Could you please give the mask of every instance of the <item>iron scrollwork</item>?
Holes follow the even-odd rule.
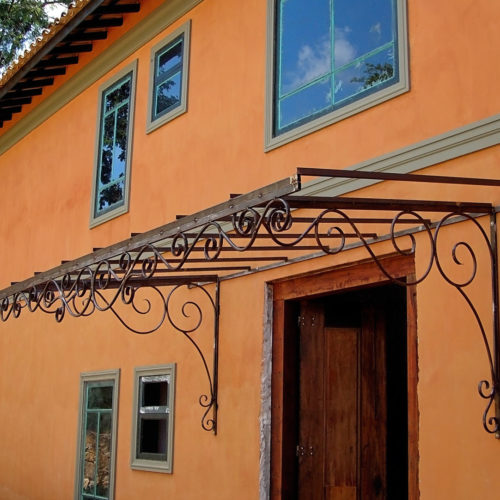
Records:
[[[9,317],[18,318],[24,309],[31,312],[40,311],[54,316],[56,322],[61,322],[67,313],[73,317],[84,317],[92,315],[96,311],[111,311],[124,327],[136,334],[150,334],[157,331],[166,321],[177,331],[183,334],[194,348],[201,360],[203,368],[208,380],[208,391],[199,397],[199,403],[203,410],[201,425],[204,430],[217,433],[217,390],[219,287],[218,280],[212,285],[209,279],[207,283],[185,282],[171,286],[167,293],[163,287],[154,285],[154,277],[159,263],[166,262],[152,245],[147,245],[133,259],[129,253],[122,254],[119,259],[119,264],[116,268],[107,260],[100,261],[94,268],[85,267],[75,275],[69,273],[61,277],[3,299],[0,304],[0,319],[6,322]],[[213,313],[214,323],[214,337],[213,370],[209,368],[208,361],[195,336],[205,321],[203,309],[194,299],[186,299],[180,306],[180,312],[174,312],[174,297],[182,289],[190,291],[199,290],[207,300]],[[130,314],[124,315],[120,310],[121,304],[141,317],[151,317],[156,308],[156,318],[150,326],[140,328],[130,324]],[[179,315],[192,320],[190,326],[183,326],[178,319]]]
[[[419,275],[410,280],[393,275],[384,265],[384,260],[376,254],[373,244],[382,239],[364,232],[365,224],[376,223],[368,217],[361,222],[347,211],[336,208],[326,208],[305,220],[295,216],[288,199],[276,198],[259,206],[248,206],[232,213],[229,222],[211,221],[188,231],[179,231],[160,243],[144,245],[133,253],[124,251],[115,261],[105,260],[3,299],[0,303],[0,319],[5,322],[10,316],[18,317],[23,309],[54,314],[56,321],[62,321],[66,313],[76,317],[91,315],[95,311],[111,311],[125,327],[135,333],[146,334],[156,331],[167,321],[175,330],[183,334],[197,351],[208,379],[209,391],[200,396],[199,403],[203,407],[202,428],[216,433],[219,293],[218,279],[199,277],[170,284],[169,293],[164,292],[165,284],[159,285],[162,276],[173,276],[178,278],[196,251],[201,251],[205,262],[216,264],[224,249],[244,253],[252,248],[257,238],[263,235],[278,249],[284,250],[299,246],[306,238],[314,241],[317,249],[325,254],[335,255],[356,245],[364,247],[373,261],[390,282],[406,287],[421,284],[435,268],[440,276],[463,297],[474,317],[483,341],[489,365],[490,380],[481,380],[478,385],[479,395],[488,402],[483,417],[483,426],[488,433],[500,433],[500,422],[497,416],[489,416],[493,404],[498,398],[500,390],[497,361],[499,329],[498,308],[498,278],[496,248],[496,215],[489,215],[493,228],[490,238],[475,216],[462,211],[450,212],[440,216],[438,221],[432,222],[414,209],[390,210],[396,214],[383,220],[390,225],[383,238],[391,244],[394,253],[404,256],[413,256],[425,246],[425,266]],[[472,245],[464,240],[457,241],[451,248],[451,263],[463,267],[467,261],[458,254],[464,252],[470,265],[470,273],[461,280],[452,277],[444,265],[442,255],[438,252],[444,227],[458,219],[475,227],[487,247],[491,270],[493,309],[493,348],[489,341],[484,323],[467,289],[475,280],[478,268],[477,257]],[[212,372],[202,350],[196,340],[196,334],[204,320],[203,309],[197,301],[188,299],[180,305],[176,316],[173,311],[174,296],[185,296],[179,290],[197,289],[208,300],[214,316],[215,343]],[[139,316],[151,317],[155,304],[160,304],[159,314],[151,325],[142,329],[131,326],[118,309],[119,305],[129,306]],[[178,317],[194,318],[192,326],[182,326]],[[140,292],[147,289],[151,296],[139,300]],[[209,290],[215,280],[214,294]]]

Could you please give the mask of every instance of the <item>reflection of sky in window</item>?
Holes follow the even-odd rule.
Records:
[[[182,40],[178,40],[173,46],[169,47],[158,56],[157,69],[157,76],[167,72],[182,61]]]
[[[394,0],[280,0],[278,4],[277,21],[277,34],[278,52],[277,56],[278,130],[317,113],[325,112],[334,108],[337,102],[353,97],[376,84],[389,80],[388,73],[370,81],[370,85],[364,85],[362,81],[368,78],[367,63],[384,65],[388,63],[394,68],[394,42],[396,38],[396,28]],[[325,76],[330,80],[329,91],[325,90],[326,85]]]

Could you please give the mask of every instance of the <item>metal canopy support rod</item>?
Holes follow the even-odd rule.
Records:
[[[386,173],[388,172],[372,172],[357,170],[324,169],[304,167],[300,167],[296,169],[298,175],[319,177],[332,177],[380,180],[390,180],[412,182],[439,183],[446,184],[474,185],[487,186],[495,186],[500,187],[500,180],[479,178],[439,176],[416,174]]]

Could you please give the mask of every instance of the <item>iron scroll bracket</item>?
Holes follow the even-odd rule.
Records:
[[[480,381],[478,387],[479,394],[486,402],[483,418],[483,428],[500,439],[500,332],[497,210],[488,202],[414,200],[393,198],[303,195],[302,177],[342,178],[363,179],[373,183],[384,181],[433,183],[455,185],[500,187],[500,180],[376,172],[299,168],[295,175],[246,194],[234,196],[225,202],[102,249],[0,290],[0,321],[19,317],[22,311],[43,311],[61,322],[65,316],[86,317],[97,311],[111,311],[128,330],[138,334],[154,333],[165,323],[185,337],[197,353],[209,386],[198,399],[202,409],[201,427],[207,431],[217,433],[220,280],[295,262],[294,255],[300,260],[325,255],[333,256],[356,247],[363,247],[388,281],[403,286],[419,285],[434,271],[463,298],[474,319],[485,349],[488,366],[488,378]],[[378,255],[377,244],[385,241],[390,245],[389,252],[412,257],[424,246],[420,259],[428,265],[411,281],[394,276],[384,267],[383,255]],[[479,264],[488,266],[491,282],[492,316],[481,315],[485,309],[474,302],[469,286],[477,281]],[[213,348],[211,355],[200,335],[213,328]],[[463,224],[466,230],[453,232],[451,239],[447,227],[456,223]],[[485,262],[478,262],[485,254],[476,251],[474,245],[479,244],[486,244]],[[131,316],[144,320],[138,328],[129,323]],[[470,231],[474,232],[473,244],[467,238]],[[465,273],[452,274],[459,266]],[[446,243],[458,236],[450,248]]]

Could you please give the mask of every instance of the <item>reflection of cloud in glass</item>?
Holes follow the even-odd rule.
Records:
[[[330,40],[323,40],[321,43],[313,47],[308,44],[301,46],[297,55],[294,71],[287,74],[288,80],[283,89],[285,93],[292,91],[330,72],[331,65],[330,46]]]
[[[352,30],[347,26],[343,28],[335,28],[335,66],[338,67],[343,65],[353,60],[356,56],[356,49],[348,39],[348,35]]]
[[[297,53],[295,67],[293,72],[288,72],[286,76],[288,81],[283,86],[283,92],[287,93],[299,88],[331,72],[331,43],[329,39],[324,39],[320,43],[313,46],[309,44],[302,45]],[[347,26],[335,29],[335,45],[334,49],[335,61],[336,67],[341,66],[353,60],[356,56],[356,49],[348,39],[351,29]]]
[[[382,32],[381,24],[382,23],[378,22],[370,28],[369,32],[377,35],[380,36]]]

